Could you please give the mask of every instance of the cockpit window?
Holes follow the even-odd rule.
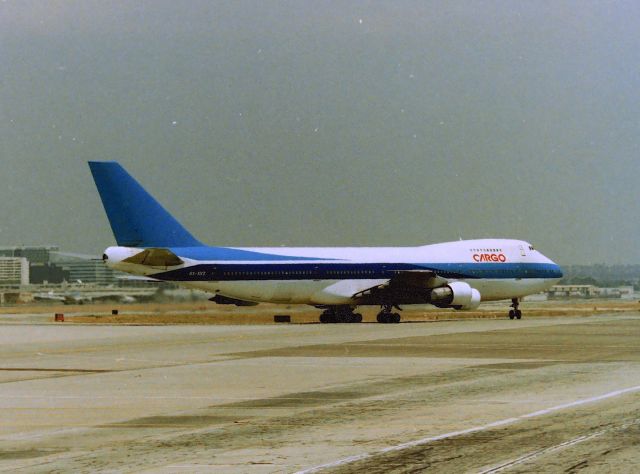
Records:
[[[535,250],[533,246],[531,245],[529,245],[529,249],[530,251],[534,251]]]

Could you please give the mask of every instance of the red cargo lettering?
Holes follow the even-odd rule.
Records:
[[[474,254],[472,257],[475,262],[498,262],[502,263],[506,262],[506,257],[503,253],[498,254],[492,253],[484,253],[482,254]]]

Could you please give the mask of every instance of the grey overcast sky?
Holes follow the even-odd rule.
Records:
[[[199,238],[213,245],[253,246],[416,245],[463,238],[505,237],[526,239],[559,263],[640,263],[640,2],[634,1],[327,1],[201,1],[5,0],[0,3],[0,245],[59,244],[64,250],[98,254],[114,241],[87,166],[87,160],[118,160]]]

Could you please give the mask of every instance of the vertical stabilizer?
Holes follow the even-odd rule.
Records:
[[[90,161],[89,165],[118,246],[131,247],[189,247],[202,245],[131,176],[119,163],[112,161],[104,162]]]

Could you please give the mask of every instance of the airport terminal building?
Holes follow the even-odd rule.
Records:
[[[29,263],[25,257],[8,257],[2,256],[0,259],[0,285],[5,286],[21,286],[29,284]]]
[[[42,246],[8,246],[0,247],[0,286],[14,291],[19,288],[29,291],[26,287],[37,285],[51,286],[62,285],[69,283],[74,284],[79,282],[95,287],[100,287],[104,286],[128,288],[136,287],[145,288],[155,287],[172,288],[176,285],[152,282],[141,280],[133,279],[128,275],[114,270],[105,265],[99,256],[84,255],[59,251],[59,247],[54,245],[44,245]]]
[[[0,255],[2,268],[0,274],[0,286],[22,286],[32,284],[59,284],[65,282],[75,282],[79,280],[86,283],[101,285],[112,285],[119,282],[118,277],[119,273],[105,266],[101,260],[90,257],[60,252],[59,246],[49,245],[45,246],[10,246],[0,247]]]

